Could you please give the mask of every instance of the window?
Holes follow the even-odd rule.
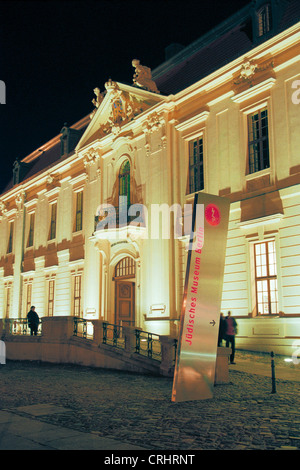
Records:
[[[266,107],[248,115],[248,141],[249,173],[254,173],[264,169],[269,168],[269,150],[268,127],[268,112]]]
[[[28,236],[27,247],[31,247],[33,246],[34,234],[34,230],[35,214],[33,213],[30,214],[29,225],[29,231]]]
[[[48,316],[53,316],[54,308],[54,293],[55,281],[53,280],[49,280],[48,287]]]
[[[135,277],[135,260],[130,257],[125,257],[116,265],[115,272],[115,278],[126,278]]]
[[[275,240],[254,244],[255,272],[256,295],[257,299],[257,312],[260,314],[274,314],[278,313],[278,301],[277,278],[276,256],[275,245]]]
[[[14,222],[10,222],[9,227],[9,235],[7,249],[7,254],[8,254],[12,253],[13,249],[13,238],[14,226]]]
[[[270,31],[272,27],[271,6],[270,4],[266,4],[257,12],[258,24],[258,36],[261,37],[263,36]]]
[[[80,191],[76,193],[76,204],[75,223],[75,232],[80,231],[82,230],[83,210],[83,193],[84,192]]]
[[[200,137],[190,142],[189,143],[189,192],[190,194],[204,189],[204,182],[203,159],[203,137]]]
[[[119,173],[119,196],[126,196],[127,198],[127,207],[130,206],[130,164],[128,160],[121,165]]]
[[[6,287],[6,299],[5,314],[6,318],[9,318],[10,316],[11,297],[11,286],[7,286],[9,287]]]
[[[74,312],[74,316],[75,316],[79,317],[81,312],[81,275],[76,275],[74,278],[74,304],[73,308]]]
[[[53,203],[52,205],[51,203],[51,208],[50,225],[49,236],[49,240],[52,240],[56,238],[56,228],[57,210],[57,203]]]
[[[26,312],[29,312],[30,309],[32,304],[31,305],[32,297],[32,284],[30,283],[31,284],[27,284],[26,295]]]

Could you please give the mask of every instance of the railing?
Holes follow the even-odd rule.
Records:
[[[73,335],[79,337],[87,339],[93,339],[94,337],[94,329],[93,324],[92,322],[82,318],[78,318],[76,316],[74,319],[74,326]]]
[[[28,320],[26,319],[8,319],[9,325],[9,334],[14,335],[31,335],[31,330],[28,324]],[[40,323],[38,327],[37,335],[41,335],[41,320]]]
[[[136,344],[135,351],[138,354],[144,355],[151,359],[160,360],[162,356],[161,345],[160,339],[158,335],[151,333],[135,329]]]
[[[106,322],[103,322],[103,333],[102,340],[103,344],[106,344],[111,345],[118,348],[125,349],[125,339],[123,333],[123,327],[119,325],[114,324],[110,324]]]

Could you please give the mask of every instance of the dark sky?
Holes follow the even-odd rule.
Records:
[[[98,86],[103,92],[105,82],[110,78],[115,81],[131,84],[134,71],[131,62],[133,58],[139,59],[141,63],[153,69],[163,62],[165,47],[175,42],[187,45],[247,4],[250,0],[213,0],[209,1],[195,0],[138,0],[20,1],[0,0],[0,79],[6,83],[6,105],[0,105],[0,156],[1,160],[0,191],[12,176],[12,165],[16,158],[21,159],[58,134],[66,121],[70,126],[92,111],[93,87]]]

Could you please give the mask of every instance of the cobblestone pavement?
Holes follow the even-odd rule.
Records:
[[[242,372],[230,367],[230,384],[216,386],[214,390],[214,398],[210,400],[187,402],[175,404],[171,402],[172,379],[159,377],[137,375],[123,372],[68,365],[60,365],[10,361],[5,365],[0,365],[0,410],[8,410],[26,416],[18,407],[40,404],[51,404],[66,408],[68,412],[54,413],[35,416],[34,419],[120,441],[153,450],[249,450],[300,449],[300,381],[276,380],[276,393],[271,394],[271,382],[269,377]],[[243,360],[252,360],[251,356],[244,356]],[[237,356],[237,364],[241,356]]]

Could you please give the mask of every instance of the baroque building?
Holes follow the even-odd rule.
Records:
[[[70,127],[65,124],[60,134],[29,155],[15,162],[12,179],[0,197],[0,317],[5,318],[24,318],[33,303],[40,317],[69,315],[89,319],[104,319],[110,323],[134,326],[150,332],[176,336],[181,308],[187,256],[185,233],[178,235],[171,218],[167,234],[159,224],[160,217],[169,221],[170,212],[164,210],[175,205],[182,208],[193,203],[195,193],[204,192],[229,198],[231,203],[221,309],[225,315],[229,309],[239,324],[237,347],[291,354],[295,345],[300,344],[300,95],[300,6],[297,0],[256,0],[186,48],[178,46],[169,47],[167,60],[153,71],[133,59],[133,81],[131,85],[108,80],[102,90],[95,88],[94,111]]]

